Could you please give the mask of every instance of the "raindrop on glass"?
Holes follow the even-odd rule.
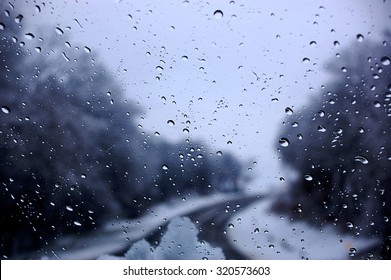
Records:
[[[168,120],[167,123],[168,125],[173,126],[175,125],[175,122],[172,120]]]
[[[320,132],[326,132],[326,128],[322,125],[319,125],[317,130]]]
[[[349,251],[349,256],[353,257],[353,255],[354,257],[357,251],[355,248],[350,248]]]
[[[169,170],[169,167],[165,164],[163,164],[162,167],[163,170]]]
[[[363,42],[364,40],[364,36],[361,34],[357,34],[356,37],[359,42]]]
[[[285,109],[285,113],[288,115],[292,115],[293,114],[293,110],[289,107],[286,107]]]
[[[361,155],[359,155],[355,157],[355,161],[358,162],[362,163],[363,164],[368,164],[369,162],[369,160],[365,157]]]
[[[57,27],[55,29],[56,34],[59,35],[63,35],[64,33],[64,32],[61,28]]]
[[[19,14],[19,15],[15,17],[15,22],[17,23],[21,23],[22,19],[23,19],[23,15]]]
[[[223,12],[220,10],[216,10],[213,14],[215,18],[219,19],[223,18]]]
[[[1,109],[2,112],[6,114],[9,114],[10,113],[10,109],[6,106],[3,106]]]
[[[387,66],[391,64],[391,62],[390,58],[389,58],[385,56],[380,59],[382,60],[380,60],[383,65]]]
[[[287,147],[291,144],[290,143],[288,139],[283,137],[284,138],[280,138],[279,143],[282,147]]]
[[[313,179],[313,177],[311,175],[307,174],[305,174],[304,177],[304,179],[308,181],[312,181]]]
[[[25,36],[25,38],[31,40],[35,38],[35,36],[31,33],[26,33]]]

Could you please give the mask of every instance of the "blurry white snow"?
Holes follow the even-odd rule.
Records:
[[[269,212],[272,199],[266,198],[258,202],[254,203],[230,219],[230,222],[235,226],[228,230],[229,240],[236,249],[239,252],[250,259],[265,259],[269,260],[278,259],[292,260],[303,259],[317,259],[321,260],[334,259],[349,259],[351,254],[365,252],[365,249],[379,243],[381,239],[375,238],[368,238],[345,234],[340,234],[331,226],[326,226],[321,229],[317,229],[308,225],[303,222],[295,222],[289,221],[283,217]]]
[[[130,247],[123,257],[117,257],[110,255],[103,255],[98,259],[119,259],[138,260],[142,259],[149,260],[180,260],[215,259],[213,260],[225,259],[222,249],[217,247],[213,247],[204,241],[199,241],[197,237],[199,232],[195,224],[191,222],[189,218],[185,217],[177,217],[172,220],[167,227],[167,231],[163,236],[159,245],[155,248],[144,239],[140,240]]]
[[[176,217],[185,216],[192,212],[229,200],[236,199],[240,196],[244,197],[248,195],[216,193],[209,196],[199,196],[195,195],[189,196],[185,199],[182,198],[163,203],[152,208],[142,216],[136,219],[124,219],[112,221],[102,228],[96,230],[91,233],[81,234],[76,238],[72,235],[63,237],[55,242],[54,244],[50,244],[40,252],[26,257],[30,259],[51,258],[70,259],[74,260],[81,259],[95,259],[104,254],[111,254],[127,248],[133,243],[138,241],[144,238],[157,229]],[[248,196],[254,196],[254,193],[249,193]]]

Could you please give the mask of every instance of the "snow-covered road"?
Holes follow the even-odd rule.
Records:
[[[305,259],[351,259],[351,255],[360,254],[367,251],[368,248],[380,243],[381,240],[377,238],[370,239],[363,237],[345,234],[340,234],[330,225],[321,229],[317,229],[308,225],[303,222],[293,222],[284,217],[272,213],[268,210],[272,201],[267,198],[254,203],[243,211],[232,217],[231,222],[234,226],[228,232],[230,241],[240,253],[246,256],[250,259],[265,259],[269,260],[280,259],[290,260]]]
[[[131,220],[127,219],[116,220],[99,229],[76,236],[65,236],[59,239],[55,242],[36,252],[25,254],[17,258],[38,259],[95,259],[104,254],[113,254],[126,251],[132,243],[147,237],[159,228],[166,224],[175,217],[186,216],[197,211],[208,208],[226,201],[235,200],[245,197],[253,197],[257,195],[253,193],[247,195],[235,193],[233,194],[218,193],[208,196],[194,196],[184,199],[173,200],[156,206],[139,218]]]

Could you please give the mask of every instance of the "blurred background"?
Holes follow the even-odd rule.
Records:
[[[138,241],[145,239],[144,247],[170,250],[161,245],[168,228],[181,225],[175,217],[188,216],[192,223],[185,232],[196,231],[199,244],[210,243],[208,250],[199,252],[198,258],[259,259],[390,259],[390,180],[387,173],[391,157],[389,141],[391,84],[390,5],[389,1],[279,1],[271,3],[260,1],[108,1],[4,2],[0,4],[1,68],[0,123],[1,237],[1,254],[4,259],[81,258],[118,257],[147,258],[153,256],[132,254]],[[154,254],[154,258],[197,258],[174,250],[166,254]]]

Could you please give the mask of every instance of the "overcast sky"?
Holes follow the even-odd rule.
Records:
[[[259,184],[279,183],[278,177],[285,175],[278,166],[275,151],[276,133],[281,127],[286,107],[290,107],[294,112],[304,105],[309,96],[318,94],[322,84],[326,84],[325,63],[361,34],[365,40],[381,38],[382,31],[391,23],[390,16],[391,6],[390,1],[377,0],[289,1],[182,1],[144,1],[117,0],[91,1],[56,1],[51,2],[29,1],[23,6],[19,0],[15,8],[23,8],[26,21],[25,29],[34,32],[43,38],[48,37],[47,29],[42,29],[42,25],[52,26],[49,32],[55,32],[56,25],[68,35],[73,48],[87,46],[92,50],[91,55],[102,60],[120,81],[132,101],[139,103],[144,112],[136,122],[142,126],[139,131],[159,132],[161,137],[178,140],[186,138],[201,139],[212,146],[213,151],[232,151],[245,160],[258,161],[252,172],[259,175]],[[172,119],[176,125],[171,126],[166,123]],[[30,44],[40,45],[37,40]]]

